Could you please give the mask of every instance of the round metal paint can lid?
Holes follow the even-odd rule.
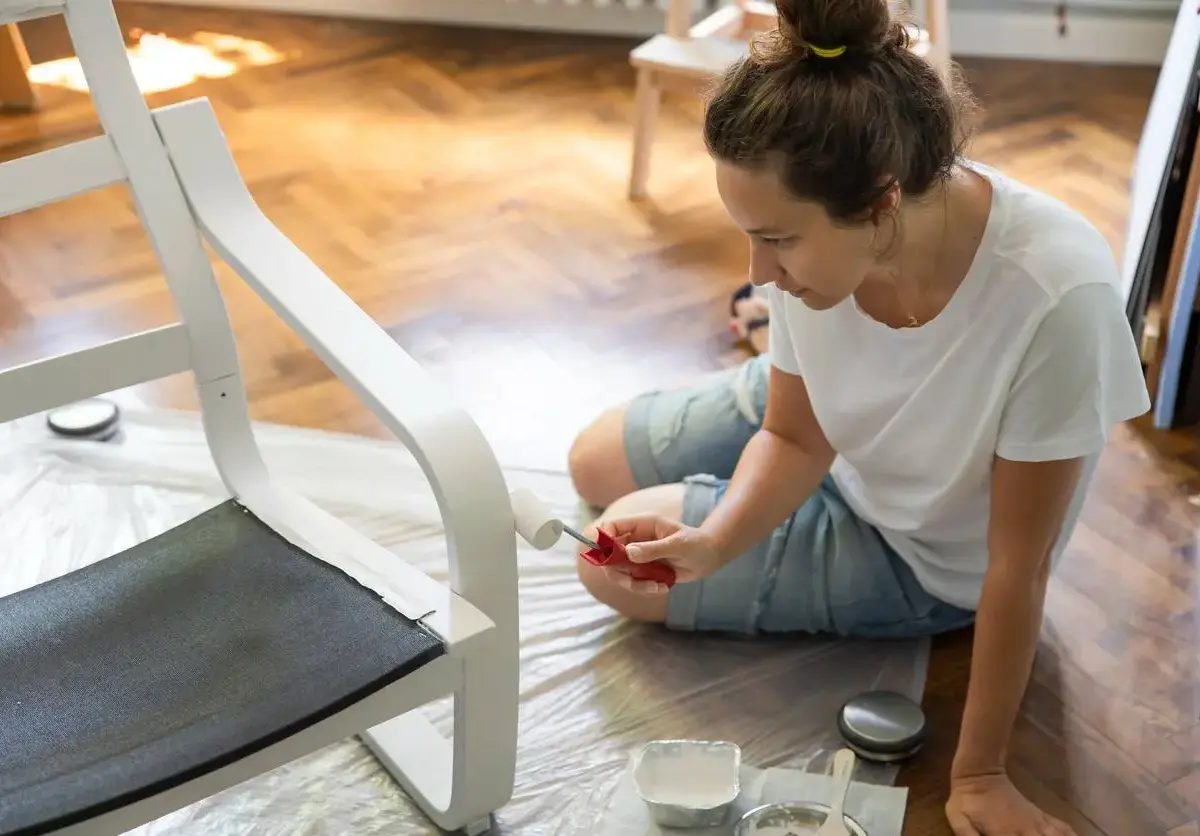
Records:
[[[831,811],[829,805],[812,802],[785,802],[762,805],[747,812],[737,823],[734,830],[735,836],[778,836],[782,834],[816,834]],[[860,823],[845,813],[843,821],[850,836],[867,836],[866,831]]]
[[[111,437],[117,432],[120,412],[116,404],[103,399],[96,398],[82,401],[64,406],[49,412],[46,418],[48,427],[56,434],[69,437],[98,440],[105,440]]]
[[[919,704],[899,693],[888,691],[872,691],[857,696],[846,702],[840,710],[838,720],[839,731],[849,746],[865,759],[885,761],[899,760],[914,754],[923,744],[927,731],[926,718]]]

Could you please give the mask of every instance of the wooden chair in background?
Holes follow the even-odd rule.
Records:
[[[644,42],[631,52],[630,60],[637,72],[632,157],[628,194],[633,201],[646,196],[652,147],[662,96],[668,90],[695,93],[748,52],[750,40],[758,33],[776,26],[776,4],[762,0],[732,0],[694,24],[692,0],[670,0],[666,16],[666,31]],[[943,70],[949,63],[947,0],[924,0],[924,13],[913,48]]]
[[[0,110],[31,111],[37,108],[37,99],[28,77],[30,62],[21,34],[16,23],[0,24]]]

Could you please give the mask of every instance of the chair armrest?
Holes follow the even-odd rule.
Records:
[[[66,0],[0,0],[0,25],[60,14],[66,12]]]
[[[250,285],[336,375],[350,387],[412,453],[432,486],[446,530],[451,588],[499,625],[515,628],[516,612],[515,523],[506,483],[492,449],[474,420],[385,332],[280,231],[258,208],[238,171],[208,100],[199,99],[155,111],[155,118],[192,211],[211,246]]]

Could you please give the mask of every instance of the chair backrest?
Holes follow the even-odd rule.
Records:
[[[3,217],[118,183],[127,183],[172,295],[181,322],[0,371],[0,423],[67,403],[190,370],[199,384],[239,375],[238,357],[229,318],[194,219],[147,104],[134,78],[112,0],[0,0],[0,24],[63,14],[104,134],[100,136],[0,164],[0,223]]]

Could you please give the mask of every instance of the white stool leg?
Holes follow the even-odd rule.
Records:
[[[944,77],[948,77],[951,56],[949,44],[949,33],[948,8],[947,0],[926,0],[924,8],[924,24],[930,43],[930,50],[929,57],[931,62]]]
[[[646,195],[652,145],[659,114],[662,92],[658,84],[655,71],[645,68],[640,68],[637,74],[632,159],[629,187],[629,200],[640,200]]]

